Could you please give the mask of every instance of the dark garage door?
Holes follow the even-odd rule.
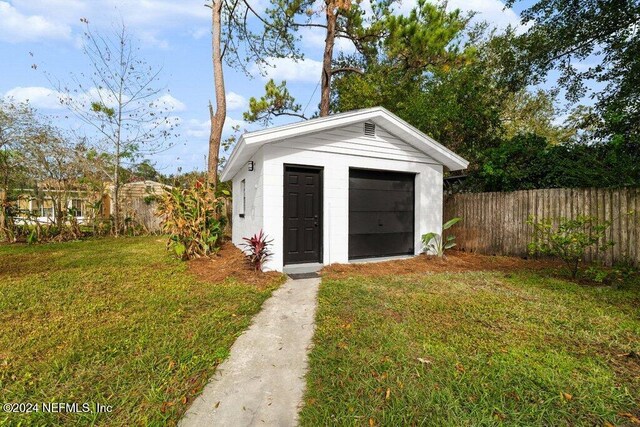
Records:
[[[356,169],[350,169],[349,186],[349,259],[376,257],[410,254],[414,254],[414,199],[415,175],[406,173]]]

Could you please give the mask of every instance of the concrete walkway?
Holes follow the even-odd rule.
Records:
[[[201,395],[195,400],[179,424],[183,427],[208,426],[296,426],[297,416],[304,392],[307,356],[314,330],[314,321],[320,278],[311,279],[289,280],[268,299],[248,330],[236,340],[231,349],[229,358],[221,364]]]

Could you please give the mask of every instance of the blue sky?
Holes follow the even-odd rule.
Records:
[[[65,114],[44,72],[65,81],[71,72],[84,72],[89,68],[80,48],[83,28],[79,18],[87,18],[95,31],[108,31],[122,19],[141,46],[141,56],[151,64],[163,67],[161,79],[167,89],[166,100],[173,108],[173,114],[180,118],[180,137],[173,141],[174,146],[170,149],[151,157],[163,173],[175,172],[179,167],[184,171],[204,169],[209,130],[207,102],[214,97],[210,56],[210,10],[204,7],[204,0],[0,0],[0,61],[3,65],[0,80],[0,97],[12,97],[17,100],[27,100],[42,113],[56,117]],[[306,113],[310,114],[317,110],[319,96],[316,88],[320,79],[320,64],[324,39],[322,29],[303,32],[301,45],[305,55],[305,61],[295,63],[287,59],[278,60],[264,77],[255,70],[252,77],[226,66],[225,73],[228,108],[227,133],[235,123],[247,129],[256,129],[258,125],[248,126],[242,122],[242,112],[246,110],[248,98],[262,95],[265,81],[271,77],[277,81],[286,80],[292,94],[303,107],[308,105]],[[449,0],[449,7],[478,11],[478,19],[485,20],[498,27],[519,24],[517,11],[505,8],[500,0]],[[416,0],[403,0],[399,12],[410,10]],[[255,0],[255,6],[261,9],[268,0]],[[346,43],[338,43],[338,49],[350,49]],[[37,63],[36,71],[31,67]]]

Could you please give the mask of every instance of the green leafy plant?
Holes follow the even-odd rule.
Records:
[[[36,228],[33,228],[29,234],[27,235],[26,240],[28,244],[34,244],[38,242],[38,233]]]
[[[262,271],[265,262],[271,257],[272,254],[267,247],[271,244],[272,240],[267,240],[267,237],[261,229],[260,232],[249,238],[246,237],[242,239],[246,242],[241,245],[247,249],[247,257],[250,263],[255,270],[256,271]]]
[[[579,216],[574,219],[560,218],[554,220],[550,218],[544,218],[538,221],[530,217],[527,223],[533,226],[532,240],[527,247],[532,255],[546,255],[560,258],[568,267],[571,277],[575,279],[578,275],[580,263],[582,262],[587,249],[598,245],[598,250],[603,251],[615,244],[611,241],[606,241],[605,236],[606,231],[612,224],[608,221],[599,221],[597,217],[587,216]]]
[[[617,288],[628,286],[638,285],[640,282],[640,271],[629,259],[625,259],[615,263],[610,267],[606,267],[601,264],[590,265],[584,272],[584,276],[592,281]]]
[[[154,202],[158,202],[160,198],[158,195],[154,194],[147,194],[143,199],[143,200],[146,205],[150,205],[154,203]]]
[[[174,251],[177,257],[184,260],[205,256],[216,253],[222,243],[225,219],[221,214],[221,210],[223,202],[222,197],[215,197],[207,187],[198,181],[194,186],[184,189],[176,188],[165,193],[159,200],[158,213],[162,218],[162,230],[170,235],[167,244],[167,248]]]
[[[445,240],[442,235],[434,232],[423,234],[422,241],[424,250],[426,253],[433,254],[439,257],[443,257],[446,250],[455,246],[455,236],[451,235],[447,236]],[[443,224],[442,229],[443,233],[461,220],[463,218],[456,217]]]

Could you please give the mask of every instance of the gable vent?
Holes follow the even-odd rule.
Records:
[[[376,135],[376,127],[374,123],[365,122],[364,125],[364,135],[370,137],[375,137]]]

